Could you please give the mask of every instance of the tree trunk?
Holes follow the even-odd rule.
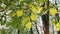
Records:
[[[42,16],[43,25],[44,29],[43,27],[44,30],[44,34],[49,34],[49,12],[48,10],[47,14],[46,14]]]
[[[18,34],[20,34],[20,30],[18,30]]]
[[[58,34],[60,34],[60,31],[58,31]]]

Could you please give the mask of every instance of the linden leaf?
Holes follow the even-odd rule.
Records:
[[[29,22],[24,26],[28,29],[31,29],[32,25],[32,24],[33,23]]]
[[[31,14],[31,19],[32,21],[36,21],[38,17],[37,16],[36,14]]]
[[[26,17],[22,19],[22,25],[25,25],[30,18],[28,17]]]
[[[59,21],[55,26],[58,32],[60,30],[60,26]]]
[[[44,1],[43,0],[39,0],[39,5],[41,5]]]
[[[11,12],[9,15],[13,17],[16,15],[15,12]]]
[[[41,12],[43,8],[38,6],[34,7],[31,3],[30,6],[31,8],[33,13],[37,13],[37,14],[41,13]]]
[[[19,11],[16,11],[18,17],[21,17],[23,15],[23,11],[21,10],[17,10]]]
[[[57,12],[57,9],[55,8],[50,8],[50,14],[54,16]]]

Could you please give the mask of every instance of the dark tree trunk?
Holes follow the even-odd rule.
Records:
[[[43,27],[44,30],[44,34],[49,34],[49,12],[48,10],[47,14],[46,14],[42,16],[43,25],[44,29]]]
[[[60,31],[58,31],[58,34],[60,34]]]
[[[42,16],[43,25],[44,33],[45,34],[49,34],[49,0],[46,1],[48,2],[44,5],[47,7],[48,10],[47,13]],[[48,6],[46,6],[46,5],[47,5]]]
[[[20,34],[20,30],[18,30],[18,34]]]

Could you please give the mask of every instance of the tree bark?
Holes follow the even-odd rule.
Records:
[[[18,30],[18,34],[20,34],[20,30]]]
[[[58,34],[60,34],[60,31],[58,31]]]
[[[43,25],[44,29],[43,27],[44,30],[44,34],[49,34],[49,12],[48,10],[47,14],[46,14],[42,16]]]

